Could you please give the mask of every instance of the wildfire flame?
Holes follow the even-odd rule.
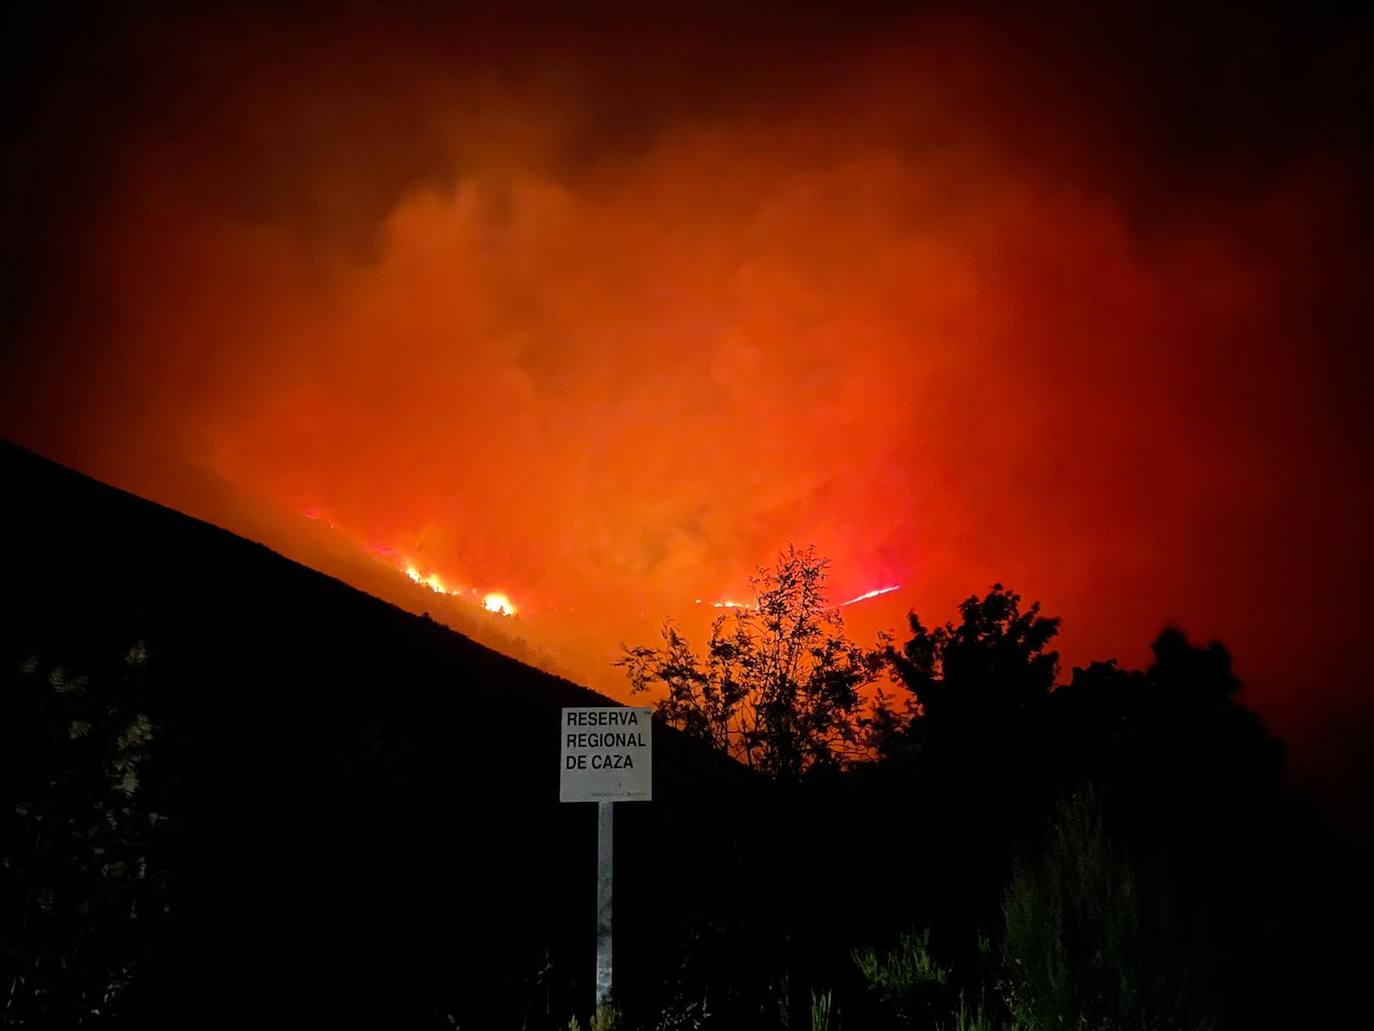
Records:
[[[840,603],[840,607],[848,606],[899,590],[902,585],[896,584],[870,590],[846,601]],[[714,609],[750,609],[754,607],[751,603],[737,601],[729,599],[724,599],[710,603]],[[695,604],[702,604],[702,598],[695,599]]]
[[[435,593],[467,600],[479,605],[487,611],[506,616],[515,616],[519,610],[505,593],[489,592],[478,598],[479,592],[477,588],[461,588],[449,589],[440,575],[434,572],[422,573],[413,562],[405,561],[403,568],[405,575],[414,582],[429,589]],[[393,551],[389,548],[380,550]]]
[[[841,603],[841,606],[847,606],[899,590],[901,586],[899,584],[879,588],[868,591],[846,601]]]
[[[515,615],[515,608],[510,601],[504,594],[493,592],[485,595],[483,599],[483,607],[489,611],[505,615]]]

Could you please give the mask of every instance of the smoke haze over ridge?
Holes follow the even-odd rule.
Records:
[[[943,620],[959,598],[1001,579],[1063,617],[1065,664],[1113,656],[1136,663],[1165,621],[1231,646],[1253,704],[1315,764],[1340,728],[1367,742],[1370,693],[1359,637],[1371,614],[1360,575],[1369,568],[1367,202],[1368,24],[1296,22],[1279,6],[1234,20],[1141,13],[1110,22],[1069,8],[1046,18],[897,8],[563,13],[553,19],[352,5],[340,11],[239,8],[194,17],[166,9],[32,24],[13,93],[27,112],[11,140],[10,293],[0,432],[67,463],[235,529],[242,515],[191,484],[195,468],[278,516],[273,543],[287,549],[312,515],[362,554],[388,548],[450,582],[506,592],[523,608],[525,633],[605,689],[618,642],[645,640],[670,613],[701,627],[692,603],[740,593],[747,572],[791,540],[833,557],[836,599],[897,582],[905,589],[849,611],[857,630],[900,626],[906,608]]]

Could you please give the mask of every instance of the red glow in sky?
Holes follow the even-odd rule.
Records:
[[[653,23],[584,38],[528,27],[478,53],[468,27],[443,37],[365,15],[318,34],[290,21],[138,26],[129,46],[146,105],[102,142],[42,266],[47,279],[8,367],[0,432],[97,475],[246,533],[416,608],[432,602],[393,583],[408,566],[434,590],[506,615],[550,665],[623,696],[612,662],[620,644],[650,640],[666,615],[699,632],[711,602],[741,598],[747,576],[790,541],[831,557],[833,601],[873,597],[844,611],[856,634],[951,617],[958,600],[1001,580],[1062,617],[1065,664],[1115,656],[1137,664],[1165,622],[1231,646],[1255,706],[1304,741],[1369,710],[1352,640],[1371,612],[1357,571],[1368,567],[1371,505],[1355,298],[1365,256],[1351,246],[1358,178],[1340,154],[1314,146],[1256,163],[1248,135],[1281,131],[1228,113],[1233,145],[1209,151],[1172,119],[1202,116],[1095,36],[1007,34],[979,21],[935,18],[808,28],[778,39],[749,24],[715,45]]]

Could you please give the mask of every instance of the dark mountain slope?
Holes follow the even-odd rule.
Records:
[[[60,666],[101,686],[98,673],[141,642],[147,656],[140,704],[157,729],[144,789],[170,817],[165,849],[172,908],[125,998],[137,1025],[234,1026],[270,1018],[311,1026],[443,1027],[448,1012],[518,1027],[524,1008],[559,1008],[531,980],[547,960],[583,990],[591,978],[594,850],[594,807],[557,803],[557,713],[560,705],[607,704],[606,698],[512,660],[222,530],[108,487],[0,441],[0,641],[5,669]],[[768,840],[745,801],[756,788],[739,771],[660,728],[656,733],[655,802],[618,806],[618,982],[656,987],[674,960],[674,930],[731,901],[746,840]],[[10,742],[11,781],[23,778],[25,742]]]

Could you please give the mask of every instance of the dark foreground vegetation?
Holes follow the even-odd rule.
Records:
[[[557,707],[606,700],[505,658],[235,537],[0,446],[0,903],[0,1021],[12,1026],[502,1028],[833,1028],[1183,1029],[1323,1026],[1363,999],[1369,927],[1360,879],[1314,809],[1284,791],[1282,748],[1243,704],[1225,650],[1164,631],[1145,670],[1095,663],[1056,686],[1055,623],[1002,587],[964,602],[952,621],[867,650],[853,645],[823,603],[824,564],[794,552],[760,582],[760,607],[722,625],[700,655],[669,632],[662,646],[627,653],[632,679],[669,685],[656,740],[655,802],[617,809],[617,1013],[590,1014],[595,819],[589,807],[557,804]]]

